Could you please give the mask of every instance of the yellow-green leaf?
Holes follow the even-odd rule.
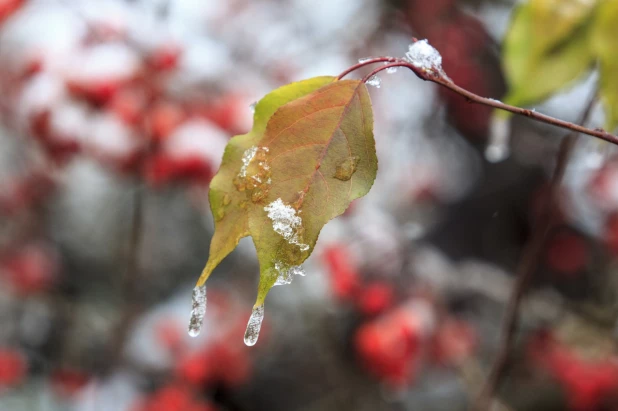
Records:
[[[210,195],[211,207],[216,221],[209,259],[196,287],[198,299],[203,297],[200,289],[212,271],[237,244],[241,236],[252,235],[260,265],[260,279],[254,311],[248,324],[245,342],[249,345],[255,344],[264,312],[263,304],[267,294],[274,285],[289,283],[293,275],[302,273],[300,266],[312,252],[321,229],[331,219],[343,213],[353,200],[366,194],[375,180],[377,169],[371,102],[365,84],[357,80],[336,80],[331,77],[323,77],[288,85],[268,95],[256,105],[255,127],[249,134],[232,139],[226,149],[221,167],[212,182]],[[194,307],[194,313],[202,313]]]
[[[239,240],[249,234],[247,207],[249,203],[245,192],[239,191],[234,183],[243,169],[243,156],[245,152],[259,143],[264,133],[269,119],[282,105],[308,94],[335,80],[335,77],[325,76],[310,79],[284,86],[268,94],[257,103],[255,107],[253,128],[248,134],[233,137],[226,147],[220,168],[212,180],[210,186],[209,197],[211,208],[215,222],[215,231],[210,246],[209,260],[198,281],[198,286],[202,286],[213,270],[237,245]],[[250,171],[245,167],[244,173]]]
[[[606,126],[608,130],[614,130],[618,125],[618,12],[618,0],[605,0],[599,8],[596,17],[592,39],[592,46],[599,59],[600,67],[600,74],[599,93],[605,108],[606,118]]]
[[[595,57],[589,45],[590,30],[597,1],[593,0],[531,0],[519,6],[514,12],[511,24],[504,41],[503,52],[503,63],[510,90],[504,101],[516,105],[527,105],[539,102],[568,85],[590,69]]]

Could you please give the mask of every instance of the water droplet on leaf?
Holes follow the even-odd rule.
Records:
[[[200,286],[196,286],[193,290],[192,297],[192,307],[191,316],[188,329],[188,334],[192,337],[197,337],[200,333],[203,321],[206,311],[207,300],[206,289],[206,285],[204,284]]]
[[[222,208],[218,208],[214,214],[215,218],[215,221],[221,221],[225,216],[225,210]]]
[[[334,177],[342,181],[346,181],[350,180],[352,176],[355,172],[358,164],[360,160],[360,156],[352,156],[347,158],[337,166],[336,171]]]
[[[264,316],[264,306],[263,304],[253,308],[252,313],[248,322],[244,338],[244,342],[247,346],[251,346],[255,345],[258,339],[260,331]]]
[[[222,205],[224,206],[228,206],[231,202],[231,198],[229,194],[227,193],[223,195],[222,201]]]

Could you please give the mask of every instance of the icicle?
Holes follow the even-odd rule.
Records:
[[[510,130],[509,125],[509,119],[495,115],[493,115],[491,119],[490,128],[489,142],[485,150],[485,157],[487,161],[494,163],[505,160],[510,155],[509,140],[509,134]]]
[[[247,346],[251,346],[255,345],[258,339],[260,330],[264,316],[264,304],[254,307],[252,313],[248,322],[244,338],[244,342]]]
[[[381,78],[376,75],[374,75],[370,77],[366,82],[367,85],[373,86],[377,88],[380,88],[381,84]]]
[[[206,285],[204,284],[200,286],[196,286],[193,290],[192,299],[192,309],[190,321],[188,329],[188,334],[192,337],[197,337],[200,333],[203,321],[206,311],[207,300],[206,289]]]

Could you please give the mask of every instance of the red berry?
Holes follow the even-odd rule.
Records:
[[[182,54],[182,48],[176,44],[165,44],[154,50],[148,61],[154,70],[161,71],[170,71],[176,69],[179,63],[180,58]]]
[[[160,103],[151,110],[148,115],[150,130],[152,138],[156,141],[162,141],[169,137],[173,130],[181,124],[186,119],[186,115],[183,109],[177,105],[169,103]]]
[[[20,294],[25,295],[43,291],[49,289],[55,281],[57,272],[57,265],[56,256],[48,249],[40,245],[31,244],[23,247],[8,256],[0,263],[0,267],[6,274],[9,281]]]
[[[362,289],[356,299],[357,305],[360,311],[365,315],[372,316],[380,313],[384,311],[392,305],[394,297],[394,293],[392,288],[389,284],[383,283],[373,283]]]
[[[26,359],[21,352],[11,348],[0,348],[0,387],[5,388],[13,387],[21,383],[24,379],[26,375],[28,366],[27,365]]]
[[[0,0],[0,24],[4,23],[4,22],[24,4],[24,0]]]
[[[88,382],[90,377],[85,373],[75,369],[60,369],[53,372],[51,376],[51,383],[54,390],[59,396],[68,397],[75,395],[85,387]]]
[[[357,269],[354,264],[353,259],[346,247],[341,244],[328,246],[323,253],[323,258],[327,266],[330,275],[333,292],[338,299],[343,300],[350,299],[356,293],[359,286],[359,275]]]
[[[461,363],[472,355],[477,346],[478,338],[475,330],[469,323],[459,320],[446,320],[438,329],[433,341],[432,348],[433,360],[441,364],[450,365],[457,365]]]

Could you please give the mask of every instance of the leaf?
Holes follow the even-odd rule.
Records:
[[[288,283],[292,274],[299,272],[299,266],[312,252],[322,227],[331,219],[343,213],[353,200],[367,194],[376,176],[377,168],[371,104],[366,86],[359,80],[335,80],[331,77],[321,77],[286,86],[268,95],[256,105],[255,125],[251,133],[233,138],[226,148],[222,164],[211,185],[210,198],[212,211],[216,221],[209,259],[197,285],[202,285],[215,267],[237,244],[241,236],[252,235],[260,265],[260,280],[256,308],[261,307],[269,290],[276,284]],[[264,130],[266,117],[270,117]]]
[[[618,0],[607,0],[602,3],[596,15],[596,19],[592,39],[592,46],[599,59],[600,65],[600,72],[599,93],[604,105],[606,116],[606,128],[613,131],[618,125],[618,50],[616,43],[618,36]]]
[[[504,101],[514,105],[529,105],[540,101],[566,86],[589,70],[594,61],[594,55],[589,46],[589,38],[592,20],[597,2],[593,0],[588,1],[574,0],[531,0],[515,9],[513,20],[504,41],[503,62],[509,86],[509,92]]]
[[[268,94],[257,103],[255,107],[253,128],[249,133],[233,137],[229,142],[225,149],[221,165],[217,173],[213,178],[210,185],[209,197],[211,208],[215,222],[215,231],[210,246],[209,259],[198,281],[197,286],[203,285],[216,266],[236,247],[240,239],[249,235],[248,216],[246,205],[251,201],[247,199],[246,193],[238,191],[234,183],[243,165],[243,154],[249,149],[259,143],[264,133],[269,119],[282,105],[301,97],[335,80],[335,78],[324,76],[310,79],[284,86]]]

